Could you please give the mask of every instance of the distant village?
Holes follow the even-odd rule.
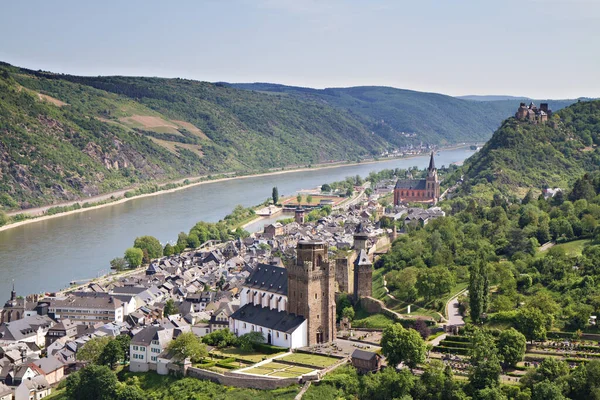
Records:
[[[155,371],[160,374],[167,374],[182,367],[167,350],[167,345],[180,334],[190,331],[199,337],[227,328],[237,336],[252,332],[261,332],[267,344],[295,351],[324,351],[326,346],[333,346],[341,360],[347,360],[368,370],[377,370],[382,357],[375,353],[377,346],[366,346],[350,342],[332,344],[341,337],[339,332],[351,328],[348,320],[336,323],[336,294],[346,293],[355,300],[371,297],[373,262],[402,231],[382,226],[382,217],[411,224],[425,225],[432,219],[445,215],[441,208],[409,208],[404,200],[420,201],[434,206],[439,196],[439,182],[432,152],[427,178],[423,180],[387,180],[379,183],[366,194],[369,183],[362,185],[353,201],[337,206],[330,215],[308,222],[305,208],[295,208],[292,222],[267,224],[262,231],[244,239],[208,243],[202,248],[188,250],[180,254],[151,261],[149,265],[106,279],[101,279],[60,292],[44,295],[18,296],[18,281],[0,313],[0,400],[42,398],[50,394],[53,388],[70,373],[85,365],[77,356],[78,351],[92,338],[127,335],[131,338],[129,370],[138,372]],[[216,380],[225,378],[206,376],[207,372],[185,365],[190,375]],[[394,197],[394,202],[384,208],[378,199],[385,195]],[[164,310],[168,302],[175,304],[176,312],[168,314]],[[278,378],[264,377],[259,385]],[[240,376],[244,371],[227,373]],[[316,378],[324,372],[314,370]],[[296,379],[309,379],[309,374]]]

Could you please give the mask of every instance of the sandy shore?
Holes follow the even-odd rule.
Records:
[[[183,186],[127,198],[123,197],[117,200],[102,204],[86,208],[59,213],[52,215],[43,215],[29,219],[13,223],[0,227],[0,232],[27,224],[45,221],[51,219],[98,209],[123,203],[132,200],[169,193],[190,188],[195,186],[226,181],[284,174],[296,172],[300,172],[343,167],[348,166],[371,164],[388,161],[395,159],[406,159],[423,156],[422,154],[403,157],[387,158],[379,160],[373,160],[356,163],[341,162],[333,164],[321,164],[311,167],[307,167],[242,176],[238,176],[222,178],[191,183]],[[33,209],[13,212],[8,215],[23,214],[34,215],[52,207],[63,206],[69,206],[78,203],[92,202],[110,198],[113,196],[117,198],[123,196],[125,192],[136,188],[129,188],[87,199],[83,199],[66,203],[56,204]],[[181,183],[186,179],[190,180],[206,178],[204,176],[192,178],[183,178],[173,181],[159,184],[164,185],[170,183]],[[440,149],[441,150],[450,150],[465,147],[468,145],[461,145]],[[244,225],[245,226],[257,220],[257,218]]]

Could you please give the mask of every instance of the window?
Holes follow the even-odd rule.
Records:
[[[320,319],[320,315],[318,313],[317,315],[317,319]]]
[[[316,292],[314,295],[314,296],[316,300],[318,296]]]
[[[139,349],[141,351],[145,351],[146,350],[144,346],[140,346]]]
[[[138,350],[138,346],[133,346],[133,350],[136,351]]]
[[[276,337],[279,338],[279,332],[276,332]]]
[[[287,341],[288,337],[288,334],[285,334],[285,338]]]
[[[247,326],[246,322],[245,324],[244,322],[243,327],[246,328]]]
[[[156,362],[157,361],[157,357],[156,356],[152,356],[151,359],[151,361]]]

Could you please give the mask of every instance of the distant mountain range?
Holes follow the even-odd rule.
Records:
[[[338,160],[349,160],[376,156],[386,151],[420,143],[438,145],[485,141],[505,118],[513,114],[519,104],[511,101],[485,102],[462,100],[449,96],[383,87],[361,87],[319,90],[271,84],[243,84],[209,83],[190,80],[137,77],[84,77],[29,70],[0,63],[0,208],[17,209],[88,197],[134,185],[195,175],[234,171],[254,171]],[[568,101],[550,101],[551,108],[558,109],[572,103]]]
[[[464,96],[456,96],[456,98],[464,100],[477,101],[501,101],[505,100],[516,101],[531,101],[532,99],[528,97],[513,96],[503,95],[466,95]]]

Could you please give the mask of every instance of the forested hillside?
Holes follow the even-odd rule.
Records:
[[[377,134],[394,144],[401,145],[420,142],[442,144],[451,144],[465,142],[486,141],[503,120],[514,114],[519,101],[502,100],[494,101],[471,101],[440,94],[419,92],[388,87],[376,87],[372,86],[344,88],[329,88],[321,90],[264,83],[252,84],[228,84],[237,88],[262,92],[281,93],[298,98],[318,100],[330,105],[347,110],[366,124]],[[548,100],[550,107],[557,110],[573,103],[575,100]]]
[[[594,171],[600,167],[600,151],[597,146],[600,142],[600,101],[581,101],[555,113],[547,124],[533,124],[510,118],[504,122],[480,152],[468,159],[461,170],[468,182],[467,188],[482,183],[492,183],[494,187],[506,193],[522,194],[531,188],[556,187],[566,187],[585,172]]]
[[[7,211],[85,198],[144,183],[219,172],[245,172],[339,160],[354,160],[363,157],[372,157],[407,144],[449,144],[486,140],[502,119],[513,113],[516,105],[511,102],[472,102],[441,95],[375,87],[318,90],[286,87],[278,85],[250,85],[254,90],[242,90],[227,84],[215,84],[190,80],[135,77],[83,77],[28,70],[0,63],[0,206]]]

